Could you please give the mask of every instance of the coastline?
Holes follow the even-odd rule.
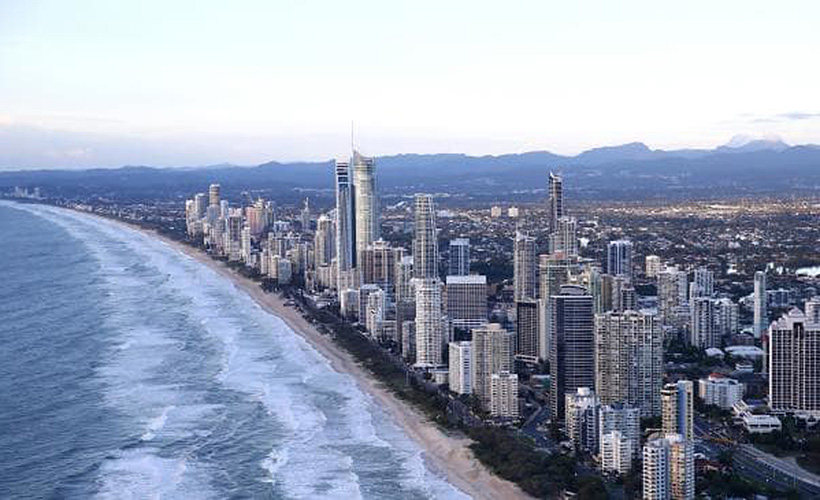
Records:
[[[278,294],[265,293],[257,283],[226,267],[203,251],[165,237],[154,231],[121,221],[105,218],[106,220],[121,224],[163,242],[170,247],[207,266],[229,280],[236,287],[244,291],[258,304],[268,312],[278,317],[327,359],[334,370],[351,376],[361,390],[368,394],[423,451],[425,460],[434,472],[439,473],[462,492],[476,499],[528,499],[532,498],[511,482],[494,475],[475,458],[468,447],[471,441],[467,436],[458,437],[449,435],[429,421],[420,411],[398,398],[362,368],[351,355],[327,336],[323,335],[294,308],[285,306],[284,301]]]

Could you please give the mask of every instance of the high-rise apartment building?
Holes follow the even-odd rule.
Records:
[[[415,238],[413,244],[414,274],[416,278],[426,279],[438,277],[438,249],[435,204],[432,196],[428,194],[415,194]]]
[[[220,198],[220,184],[211,184],[209,187],[208,197],[209,199],[209,206],[220,206],[221,199]]]
[[[595,315],[595,357],[596,391],[603,404],[613,404],[621,402],[637,407],[645,418],[660,415],[661,411],[660,391],[663,383],[663,334],[655,315],[634,311],[612,312]]]
[[[574,392],[581,387],[591,388],[595,386],[595,344],[593,300],[584,287],[576,285],[563,285],[558,294],[550,297],[550,372],[552,388],[550,392],[551,415],[555,421],[564,417],[565,396]]]
[[[460,275],[446,277],[447,313],[448,317],[453,327],[467,330],[481,326],[487,322],[488,315],[487,306],[487,286],[486,275]]]
[[[435,368],[442,365],[442,355],[444,335],[442,316],[441,282],[436,278],[414,279],[415,293],[415,331],[416,361],[415,366],[425,368]]]
[[[503,329],[501,325],[496,323],[491,323],[485,326],[473,329],[472,334],[472,370],[473,394],[479,397],[485,407],[489,408],[491,395],[491,375],[505,372],[513,372],[513,334]]]
[[[555,230],[550,235],[550,251],[553,253],[562,253],[569,256],[578,256],[577,220],[573,217],[561,216],[557,221]]]
[[[668,326],[674,324],[676,320],[676,314],[680,307],[687,303],[687,293],[688,279],[686,273],[673,267],[665,269],[658,274],[658,306],[659,318],[664,326]]]
[[[693,299],[697,297],[712,297],[714,294],[714,273],[707,268],[703,267],[698,267],[694,272],[694,276],[691,289],[690,297]]]
[[[353,167],[354,205],[355,231],[355,246],[357,258],[359,253],[380,238],[380,225],[378,199],[375,176],[375,163],[373,159],[363,156],[354,150],[352,162]]]
[[[515,236],[514,245],[514,300],[518,301],[532,299],[536,299],[537,290],[536,285],[537,280],[536,273],[536,239],[522,232],[517,231]]]
[[[820,323],[812,322],[809,317],[797,308],[793,309],[772,324],[768,332],[768,348],[769,406],[775,411],[804,412],[820,416]]]
[[[563,195],[563,180],[561,176],[550,171],[549,176],[548,188],[549,220],[549,231],[552,233],[557,227],[557,223],[558,219],[564,216]]]
[[[690,312],[691,316],[690,327],[690,344],[701,349],[705,349],[713,347],[719,347],[721,344],[721,340],[717,330],[717,319],[715,311],[715,302],[711,297],[701,296],[696,296],[690,300]]]
[[[609,242],[607,249],[607,273],[614,276],[622,275],[632,278],[632,263],[633,245],[631,241],[624,239]]]
[[[490,403],[489,408],[491,416],[496,418],[515,419],[519,418],[518,393],[518,375],[506,371],[500,371],[502,372],[490,374]]]
[[[768,318],[766,273],[762,271],[756,271],[754,278],[754,296],[753,319],[754,323],[753,330],[755,338],[760,338],[768,327]]]
[[[470,243],[468,238],[456,238],[449,241],[449,257],[448,276],[460,276],[469,275],[470,259]]]
[[[336,261],[338,274],[337,285],[340,292],[348,288],[352,279],[351,275],[356,263],[355,246],[355,226],[352,179],[350,173],[350,164],[346,161],[336,161],[335,169],[336,219],[336,235],[335,239],[336,249]]]
[[[610,405],[601,405],[599,412],[599,431],[601,438],[606,435],[613,432],[618,432],[622,438],[629,442],[631,456],[637,457],[640,452],[641,430],[640,426],[641,412],[639,408],[621,403],[617,403]]]
[[[664,437],[651,440],[643,447],[643,500],[691,500],[695,498],[695,482],[694,449],[692,441],[685,439],[680,434],[668,434]]]
[[[387,297],[391,302],[395,300],[398,266],[404,256],[404,249],[399,247],[392,247],[386,241],[379,239],[359,250],[358,257],[358,266],[362,284],[375,284],[385,291]]]
[[[458,394],[472,394],[472,341],[449,342],[449,382],[450,390]]]
[[[686,380],[682,380],[675,383],[666,384],[661,391],[662,417],[662,426],[664,434],[680,434],[686,439],[691,441],[694,437],[693,422],[693,382]]]
[[[529,363],[537,363],[539,358],[539,301],[533,300],[523,300],[515,303],[516,311],[516,320],[515,324],[516,330],[516,358]]]
[[[314,235],[314,256],[316,267],[329,266],[335,255],[335,229],[333,225],[333,220],[327,215],[323,214],[318,217],[316,233]]]
[[[645,273],[646,277],[651,279],[656,278],[662,269],[662,262],[660,257],[656,255],[647,255],[645,258]]]
[[[564,418],[567,435],[572,442],[575,450],[591,454],[597,454],[599,446],[599,419],[600,403],[594,391],[588,387],[579,387],[574,391],[565,395],[565,413]]]
[[[549,356],[551,342],[550,311],[551,304],[550,297],[559,293],[561,286],[570,282],[579,271],[578,258],[561,253],[543,254],[539,256],[539,356],[542,360],[546,360]]]

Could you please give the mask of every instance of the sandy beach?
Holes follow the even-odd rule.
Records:
[[[294,308],[286,306],[278,294],[264,293],[257,283],[231,270],[202,251],[164,237],[156,233],[129,224],[129,226],[162,241],[168,245],[209,267],[227,278],[239,288],[246,292],[261,306],[284,321],[293,330],[304,338],[330,361],[336,371],[351,375],[362,390],[369,394],[417,444],[421,446],[430,467],[446,477],[448,481],[467,494],[476,499],[532,499],[515,485],[492,474],[475,458],[468,447],[471,441],[467,437],[449,435],[432,423],[420,412],[395,396],[362,368],[350,354],[323,335]]]

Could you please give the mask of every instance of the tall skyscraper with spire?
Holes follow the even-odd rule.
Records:
[[[375,164],[374,159],[362,156],[359,152],[354,150],[352,161],[354,194],[355,239],[356,259],[361,251],[365,249],[380,237],[379,211],[375,177]]]
[[[435,207],[432,195],[426,194],[415,194],[415,238],[413,244],[414,278],[429,279],[438,278],[438,250]]]
[[[549,218],[549,229],[550,233],[556,231],[558,226],[558,219],[564,216],[563,197],[563,180],[561,176],[550,171],[549,176],[548,190]]]
[[[338,276],[337,282],[339,290],[343,290],[343,286],[355,265],[355,219],[353,215],[354,204],[349,162],[337,160],[335,166],[336,216],[336,253]]]

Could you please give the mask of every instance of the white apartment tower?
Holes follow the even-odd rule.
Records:
[[[471,365],[472,359],[472,343],[468,341],[449,342],[449,380],[450,390],[458,394],[472,394],[472,369]]]
[[[519,417],[518,396],[518,375],[506,371],[491,374],[490,380],[490,415],[497,418],[516,419]]]
[[[477,395],[485,406],[489,409],[491,394],[491,375],[500,373],[513,371],[513,334],[502,328],[500,324],[490,323],[485,326],[473,329],[472,348],[472,372],[473,394]]]
[[[355,247],[357,254],[380,238],[379,208],[375,177],[375,163],[373,159],[362,156],[357,151],[353,151],[353,175],[354,197],[355,229]]]
[[[769,404],[772,410],[779,411],[807,413],[820,416],[820,323],[812,322],[809,317],[797,308],[793,309],[772,324],[768,333],[768,350]]]
[[[423,368],[435,368],[442,365],[442,356],[444,333],[442,318],[442,304],[441,283],[437,278],[415,279],[415,307],[416,313],[415,324],[416,366]]]
[[[766,292],[767,288],[766,279],[766,275],[764,271],[756,271],[754,278],[754,309],[753,307],[754,323],[753,330],[755,338],[760,338],[768,327],[768,319],[767,296]]]
[[[687,440],[691,441],[694,437],[693,424],[693,399],[694,395],[692,382],[687,380],[682,380],[675,383],[666,384],[661,391],[662,417],[662,426],[664,434],[680,434]]]

